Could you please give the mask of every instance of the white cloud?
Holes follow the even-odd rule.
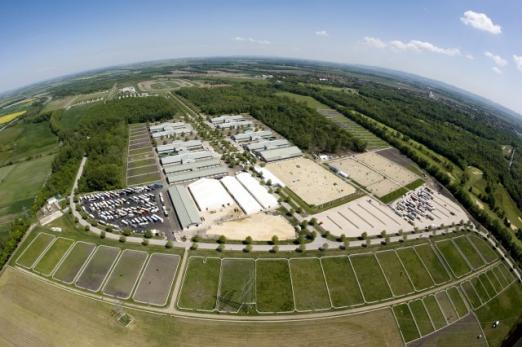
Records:
[[[370,47],[377,48],[384,48],[388,45],[386,43],[381,40],[377,38],[371,37],[365,37],[364,40],[364,44]]]
[[[425,52],[423,51],[429,52],[447,55],[450,56],[457,56],[461,55],[460,49],[456,48],[442,48],[435,45],[429,42],[422,41],[416,40],[412,40],[408,42],[404,42],[399,40],[394,40],[389,43],[391,47],[397,50],[409,50],[417,52]]]
[[[464,24],[472,27],[476,29],[488,32],[496,35],[502,32],[501,26],[493,23],[492,19],[485,14],[472,11],[468,9],[460,19]]]
[[[496,55],[488,51],[487,51],[483,54],[487,57],[494,61],[495,64],[499,67],[503,67],[507,65],[508,64],[507,60],[504,59],[498,55]]]
[[[513,55],[513,59],[518,70],[522,71],[522,54],[521,56],[515,55]]]
[[[493,66],[495,67],[492,67],[492,70],[496,73],[500,75],[503,74],[503,71],[499,68],[497,66]]]
[[[237,41],[243,41],[258,44],[264,45],[268,45],[272,43],[271,42],[267,40],[259,40],[248,37],[249,38],[243,37],[238,36],[234,38]]]
[[[476,58],[471,54],[466,54],[465,57],[470,60],[474,60]]]
[[[315,34],[317,36],[328,37],[329,35],[327,31],[325,30],[319,30],[321,31],[316,31]]]

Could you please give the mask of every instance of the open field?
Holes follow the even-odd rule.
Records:
[[[37,264],[34,268],[35,271],[45,276],[50,276],[64,255],[75,241],[59,237],[56,240],[40,259]]]
[[[420,335],[416,325],[415,321],[408,305],[409,304],[401,304],[392,308],[397,319],[398,324],[405,342],[408,342],[416,339],[420,337]]]
[[[293,93],[289,92],[277,92],[276,94],[277,96],[286,97],[298,102],[305,103],[307,107],[314,109],[319,109],[326,108],[329,107],[321,103],[315,99],[309,96],[306,96]]]
[[[317,258],[306,258],[302,259],[291,259],[289,263],[291,272],[292,284],[294,292],[296,310],[301,311],[327,309],[331,308],[328,292],[323,274],[320,260]]]
[[[53,276],[53,278],[64,283],[71,284],[74,280],[81,269],[83,265],[90,256],[95,249],[96,248],[95,244],[82,242],[77,242],[73,247],[73,248],[56,271]]]
[[[459,288],[457,287],[453,287],[449,289],[448,288],[447,293],[451,301],[452,302],[457,313],[459,318],[461,318],[467,314],[468,313],[468,309]]]
[[[325,275],[326,281],[332,301],[332,305],[335,307],[341,307],[359,305],[365,303],[351,265],[349,257],[341,257],[325,257],[321,258],[321,262]]]
[[[478,277],[473,277],[470,281],[476,292],[481,301],[482,304],[488,301],[490,298],[487,291],[482,282]]]
[[[459,251],[456,247],[452,240],[444,240],[436,243],[437,248],[445,260],[451,270],[456,277],[460,277],[471,271],[471,270],[466,260]]]
[[[364,255],[354,255],[350,257],[357,279],[361,287],[365,301],[370,302],[378,301],[390,298],[392,294],[375,256],[372,254],[368,254]]]
[[[498,254],[492,247],[489,243],[476,235],[472,234],[473,235],[469,235],[469,239],[488,263],[492,262],[500,257]]]
[[[455,238],[453,240],[458,248],[464,255],[469,262],[473,269],[479,268],[485,264],[485,263],[480,254],[470,242],[465,235],[464,236]]]
[[[26,268],[32,268],[35,263],[40,256],[46,249],[55,239],[52,235],[43,233],[42,233],[37,236],[19,257],[16,262],[17,264]]]
[[[441,291],[435,294],[435,296],[445,317],[447,322],[450,324],[457,320],[458,319],[458,315],[446,292],[445,291]]]
[[[180,259],[181,257],[177,255],[155,253],[150,256],[147,264],[133,295],[133,300],[142,303],[158,306],[162,306],[166,305],[177,270]]]
[[[294,310],[294,305],[293,294],[288,261],[285,259],[265,259],[256,261],[256,300],[258,312],[288,312]]]
[[[104,294],[122,299],[126,299],[130,298],[133,289],[144,266],[148,256],[147,252],[136,251],[127,249],[123,251],[121,256],[110,275],[104,287],[103,292]]]
[[[65,345],[88,346],[109,345],[113,346],[146,345],[160,346],[171,345],[210,345],[218,347],[242,346],[246,345],[271,347],[276,345],[293,346],[338,345],[340,341],[348,341],[353,345],[382,346],[401,346],[402,342],[390,309],[379,310],[364,314],[311,321],[301,321],[282,323],[251,323],[225,322],[187,319],[157,315],[130,309],[124,310],[135,318],[135,323],[130,329],[122,326],[114,319],[112,310],[117,308],[107,303],[92,300],[57,288],[13,269],[8,268],[0,279],[0,320],[2,327],[0,334],[0,344],[20,346],[35,345],[44,346],[48,345],[61,346]],[[377,321],[380,328],[374,328]],[[77,332],[81,326],[81,335]]]
[[[439,329],[443,327],[447,324],[446,320],[436,299],[434,295],[430,295],[423,298],[424,303],[428,313],[430,316],[433,323],[435,329]]]
[[[76,281],[76,286],[93,292],[97,292],[100,290],[101,286],[116,260],[120,252],[119,248],[104,246],[99,246]]]
[[[296,194],[310,206],[317,206],[355,193],[356,189],[346,182],[318,164],[307,158],[300,157],[295,159],[284,160],[267,164],[267,168],[286,184],[288,188]]]
[[[221,261],[219,258],[213,258],[191,257],[188,262],[188,266],[186,271],[180,296],[178,303],[178,307],[186,309],[203,310],[210,311],[215,309],[216,305],[217,297],[216,297],[219,285],[219,281]]]
[[[221,263],[221,274],[218,301],[218,310],[228,312],[238,312],[243,305],[255,304],[255,261],[252,259],[223,259]]]
[[[466,281],[466,282],[461,283],[461,287],[464,294],[467,300],[472,308],[478,308],[481,304],[481,300],[473,286],[470,281]]]
[[[419,330],[421,336],[431,333],[434,329],[430,318],[422,300],[420,299],[409,303],[410,310],[413,316]]]
[[[421,244],[414,247],[417,254],[424,264],[425,264],[428,271],[436,284],[440,284],[449,281],[451,278],[440,259],[439,258],[430,244]]]
[[[398,254],[401,261],[407,271],[414,286],[415,290],[422,290],[430,287],[434,285],[434,283],[422,262],[420,260],[415,251],[413,247],[403,248],[397,250],[397,254]]]
[[[392,251],[380,252],[376,253],[376,256],[390,285],[392,291],[395,296],[401,296],[415,291],[408,276],[395,251],[391,250]]]

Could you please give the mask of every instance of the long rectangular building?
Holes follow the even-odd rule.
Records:
[[[161,165],[178,164],[182,164],[201,160],[206,159],[214,158],[217,156],[213,152],[209,151],[199,151],[193,152],[183,153],[167,156],[160,158]]]
[[[242,172],[236,175],[237,179],[256,200],[263,208],[268,209],[272,209],[278,206],[277,199],[273,195],[269,193],[267,189],[260,184],[256,179],[252,177],[250,173]]]
[[[168,193],[175,210],[176,214],[181,225],[183,229],[188,228],[192,226],[197,226],[201,224],[201,219],[198,212],[195,204],[188,191],[186,187],[180,185],[176,185],[169,188]]]
[[[214,158],[210,158],[212,159],[207,159],[184,164],[172,165],[168,165],[163,167],[165,174],[171,174],[185,172],[194,171],[202,169],[216,166],[221,165],[220,159]]]
[[[302,151],[296,146],[289,147],[277,148],[258,152],[260,156],[264,161],[269,162],[279,160],[287,159],[300,156],[302,155]]]
[[[268,130],[258,131],[253,131],[249,130],[251,131],[246,131],[242,133],[233,135],[232,139],[237,142],[242,142],[255,141],[263,139],[267,139],[273,136],[273,135],[272,131]]]
[[[248,215],[256,213],[262,210],[261,206],[236,178],[232,176],[226,176],[221,179],[221,182],[232,196],[244,212],[244,213]]]
[[[215,125],[225,123],[236,122],[244,119],[244,116],[240,115],[220,115],[222,116],[215,117],[211,119],[211,123]]]
[[[250,151],[259,151],[277,148],[288,147],[290,146],[290,142],[288,140],[284,139],[275,139],[277,140],[262,141],[251,143],[245,146]]]
[[[220,177],[225,176],[228,172],[228,168],[224,165],[218,165],[220,166],[209,167],[204,169],[192,171],[177,173],[167,175],[167,180],[169,184],[176,184],[190,181],[199,179],[205,177]]]
[[[158,145],[157,148],[157,152],[161,154],[163,153],[176,152],[191,150],[202,149],[202,142],[199,140],[191,140],[187,141],[174,141],[171,143],[163,145]]]

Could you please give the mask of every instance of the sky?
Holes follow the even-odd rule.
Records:
[[[93,0],[87,1],[32,1],[18,0],[0,2],[0,92],[9,90],[54,77],[107,66],[171,58],[221,56],[255,56],[288,57],[384,67],[416,74],[448,83],[493,100],[522,114],[522,0],[479,0],[351,1],[274,0],[254,1],[212,1],[208,0],[132,1]]]

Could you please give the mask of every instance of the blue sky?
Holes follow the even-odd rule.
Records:
[[[280,56],[379,66],[410,72],[449,83],[489,98],[522,113],[522,0],[502,0],[366,1],[171,1],[19,1],[2,1],[0,8],[0,92],[56,76],[112,65],[167,58],[240,55]]]

